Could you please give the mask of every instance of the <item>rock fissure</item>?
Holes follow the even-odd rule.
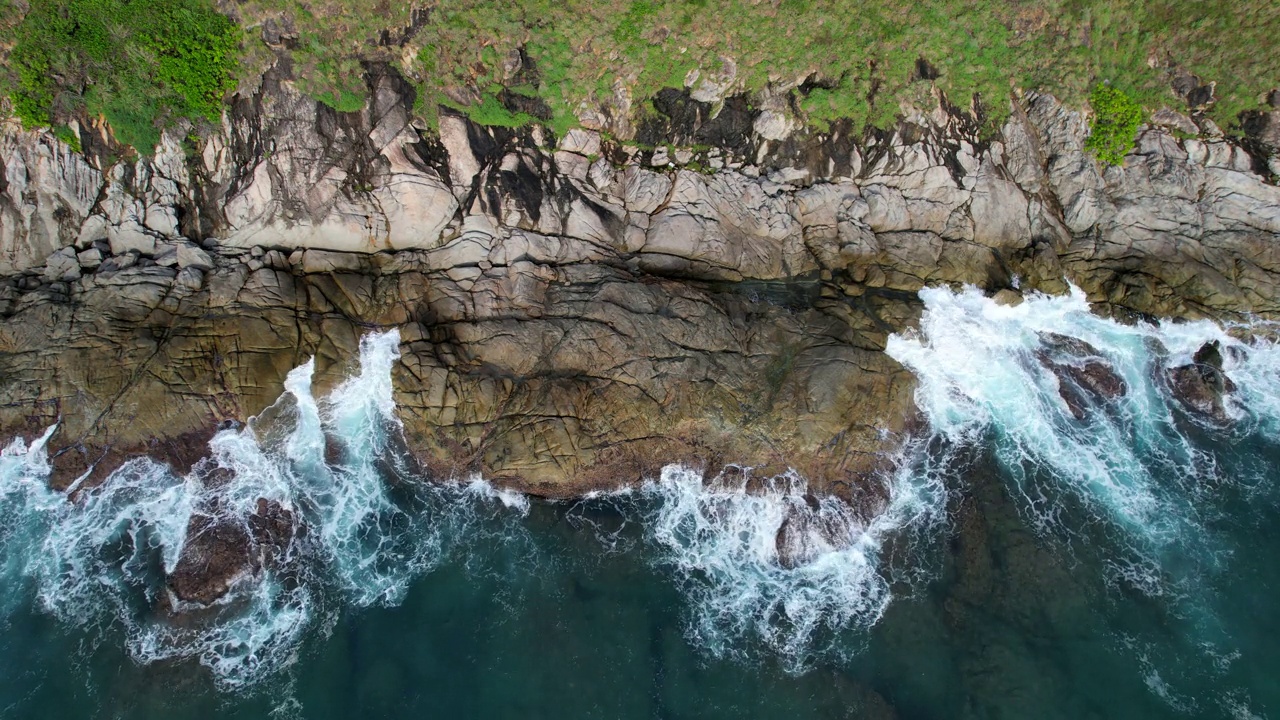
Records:
[[[662,100],[673,121],[647,127],[653,151],[579,128],[557,139],[544,129],[485,128],[445,112],[437,137],[413,126],[403,83],[390,72],[369,72],[372,108],[340,115],[299,94],[280,70],[272,70],[251,97],[236,99],[221,129],[193,146],[167,134],[153,156],[101,167],[47,135],[7,125],[0,134],[0,368],[0,431],[34,433],[60,398],[64,424],[53,441],[56,484],[83,472],[68,456],[99,457],[102,471],[132,452],[153,452],[185,469],[190,457],[170,447],[182,437],[198,446],[224,418],[248,419],[276,400],[288,370],[315,356],[317,393],[332,387],[352,368],[360,335],[372,328],[400,328],[403,347],[392,379],[408,445],[428,469],[441,475],[478,471],[521,490],[559,496],[634,480],[668,462],[790,464],[820,487],[848,487],[882,468],[884,456],[916,423],[912,375],[882,352],[888,335],[915,326],[922,306],[914,294],[928,284],[975,284],[991,292],[1062,291],[1072,282],[1117,315],[1236,318],[1280,313],[1280,190],[1259,172],[1255,154],[1220,138],[1176,138],[1160,127],[1145,128],[1123,168],[1102,169],[1085,151],[1085,117],[1038,93],[1015,99],[1011,120],[991,137],[947,107],[861,138],[780,130],[729,98],[719,114],[678,93]],[[1056,364],[1077,412],[1114,389],[1097,370]],[[1174,379],[1215,414],[1213,373],[1187,370]],[[755,125],[789,135],[764,138]]]

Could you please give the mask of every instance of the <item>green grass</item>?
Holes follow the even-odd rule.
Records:
[[[519,127],[537,122],[537,118],[524,113],[513,113],[503,106],[494,94],[485,93],[480,102],[472,104],[461,104],[445,99],[443,103],[465,114],[474,122],[481,125],[504,127]]]
[[[1090,134],[1086,142],[1086,148],[1093,152],[1103,163],[1110,165],[1121,165],[1125,156],[1134,144],[1138,129],[1145,117],[1142,107],[1132,98],[1121,91],[1103,84],[1098,84],[1090,94],[1090,104],[1094,113]]]
[[[426,22],[403,41],[381,42],[381,33],[404,38],[414,6],[409,0],[237,0],[243,31],[229,32],[206,0],[34,0],[21,22],[12,8],[0,15],[0,56],[8,40],[15,43],[7,65],[14,109],[24,120],[46,124],[87,109],[130,125],[125,134],[146,140],[147,130],[171,116],[210,116],[227,86],[229,37],[244,38],[237,70],[242,83],[257,76],[276,52],[290,54],[298,88],[340,110],[356,110],[365,100],[363,69],[368,62],[394,63],[419,88],[418,115],[430,125],[439,104],[458,107],[478,121],[508,126],[532,121],[497,102],[502,88],[541,99],[551,111],[548,125],[559,133],[575,125],[580,108],[613,103],[620,86],[630,95],[633,113],[643,112],[644,101],[664,87],[679,87],[691,69],[712,77],[730,60],[738,67],[735,90],[750,92],[811,77],[811,91],[796,97],[806,120],[821,130],[837,119],[853,119],[856,128],[891,126],[906,105],[928,109],[937,90],[962,109],[981,109],[988,129],[1004,121],[1013,88],[1049,91],[1074,107],[1083,107],[1099,82],[1127,95],[1147,112],[1181,103],[1169,89],[1169,69],[1176,66],[1217,82],[1218,102],[1208,113],[1229,132],[1241,111],[1258,107],[1263,92],[1280,85],[1280,4],[1272,0],[866,0],[669,0],[431,0]],[[294,49],[266,48],[259,36],[262,22],[288,17],[300,35]],[[516,73],[515,53],[522,48],[537,68],[536,74]],[[936,77],[920,78],[917,68],[921,58],[936,70]],[[167,35],[154,34],[144,17],[160,18]]]
[[[1240,111],[1258,106],[1261,93],[1280,83],[1280,4],[1267,1],[1163,0],[1157,2],[1084,0],[935,0],[928,2],[875,0],[852,7],[840,0],[784,0],[779,4],[742,0],[699,0],[692,2],[518,0],[501,6],[478,0],[440,0],[435,19],[413,40],[424,48],[406,70],[439,87],[483,87],[501,73],[489,58],[502,58],[522,45],[542,71],[538,93],[550,106],[557,125],[568,126],[579,103],[607,101],[620,77],[637,103],[663,87],[679,86],[691,68],[714,74],[725,56],[737,62],[740,90],[759,91],[770,83],[816,76],[820,86],[798,100],[809,121],[820,128],[839,118],[852,118],[857,126],[888,126],[900,114],[902,102],[927,104],[935,86],[961,108],[982,107],[990,128],[1003,121],[1013,87],[1046,90],[1081,108],[1093,87],[1106,80],[1150,110],[1179,104],[1169,89],[1168,66],[1176,64],[1217,82],[1221,99],[1210,115],[1229,128]],[[938,70],[936,79],[920,79],[915,70],[921,57]]]
[[[148,152],[159,136],[160,125],[167,119],[180,118],[215,120],[220,116],[225,95],[232,87],[241,33],[235,24],[203,0],[33,0],[23,19],[4,28],[2,37],[10,47],[4,81],[15,114],[29,127],[54,125],[79,116],[105,115],[120,141]]]
[[[56,138],[69,146],[73,152],[81,152],[81,143],[79,137],[71,127],[64,125],[60,125],[52,129],[53,133]]]

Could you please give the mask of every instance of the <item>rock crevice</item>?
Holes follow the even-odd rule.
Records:
[[[59,419],[55,481],[65,484],[92,465],[98,477],[129,453],[156,452],[181,468],[216,424],[257,414],[279,395],[286,372],[315,355],[319,390],[351,368],[360,334],[381,326],[401,329],[403,358],[394,371],[396,396],[410,448],[439,475],[479,471],[509,486],[557,496],[632,480],[666,462],[794,468],[822,487],[855,484],[917,425],[911,374],[881,352],[888,334],[914,324],[921,310],[914,294],[925,285],[973,283],[991,292],[1062,291],[1073,282],[1108,312],[1192,318],[1280,315],[1280,191],[1258,167],[1256,152],[1220,138],[1179,138],[1157,124],[1143,129],[1124,166],[1104,168],[1084,151],[1087,119],[1047,96],[1028,94],[995,137],[978,137],[973,123],[943,108],[860,138],[784,128],[730,98],[717,116],[692,97],[665,97],[670,122],[640,129],[666,144],[651,150],[578,128],[557,139],[545,128],[485,128],[446,112],[435,135],[411,123],[412,92],[394,72],[371,73],[372,100],[363,112],[341,114],[306,98],[272,70],[253,97],[238,98],[220,130],[197,143],[167,134],[152,157],[114,162],[75,153],[51,136],[6,125],[0,137],[0,431],[33,432]],[[1125,391],[1080,352],[1043,357],[1060,379],[1072,412]]]

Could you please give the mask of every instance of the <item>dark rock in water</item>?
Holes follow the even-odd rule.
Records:
[[[1060,394],[1074,417],[1078,420],[1085,420],[1089,407],[1124,396],[1127,392],[1127,385],[1122,377],[1102,359],[1100,352],[1090,344],[1080,339],[1053,333],[1041,333],[1040,338],[1044,347],[1035,355],[1041,364],[1057,376]]]
[[[167,585],[180,600],[208,605],[224,595],[243,576],[252,572],[250,534],[240,518],[223,518],[196,513],[189,521],[186,540],[179,562],[167,580]]]
[[[1223,361],[1220,343],[1216,340],[1205,344],[1193,355],[1193,363],[1172,368],[1167,371],[1170,391],[1188,410],[1216,423],[1224,425],[1230,423],[1223,401],[1225,395],[1235,391],[1235,385],[1223,371]]]
[[[242,578],[255,575],[265,567],[280,561],[298,531],[293,513],[276,502],[259,498],[255,511],[246,518],[223,512],[216,503],[194,514],[188,524],[186,539],[177,565],[167,579],[167,585],[178,600],[208,605],[220,599]]]
[[[793,503],[789,505],[786,516],[776,532],[775,541],[778,563],[783,568],[792,569],[813,561],[825,551],[846,547],[852,540],[855,518],[850,507],[842,507],[842,501],[829,497],[824,507],[824,501],[811,494],[803,496],[803,504]]]
[[[273,562],[281,559],[281,554],[295,537],[304,534],[303,529],[296,524],[294,513],[275,502],[260,497],[257,501],[255,513],[248,517],[250,530],[254,540],[265,554],[261,557],[265,561]]]
[[[1193,356],[1193,362],[1198,365],[1202,365],[1207,366],[1221,372],[1223,368],[1223,360],[1220,343],[1215,340],[1201,346]]]

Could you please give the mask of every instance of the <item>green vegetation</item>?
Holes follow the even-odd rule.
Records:
[[[584,106],[639,114],[660,88],[682,86],[692,71],[717,82],[731,77],[733,91],[757,92],[772,84],[804,84],[796,99],[807,120],[822,129],[835,119],[851,118],[856,126],[889,126],[907,105],[928,108],[939,90],[955,105],[977,112],[991,128],[1004,119],[1013,88],[1045,90],[1080,108],[1100,82],[1132,99],[1146,111],[1180,104],[1169,88],[1173,68],[1216,81],[1218,101],[1208,113],[1229,130],[1241,111],[1257,107],[1264,92],[1280,84],[1280,2],[1262,0],[868,0],[852,5],[845,0],[522,0],[499,3],[481,0],[248,0],[236,2],[243,33],[213,11],[210,0],[34,0],[24,19],[15,10],[0,11],[0,61],[9,45],[10,94],[15,112],[28,123],[56,123],[80,111],[106,115],[120,138],[148,139],[168,116],[212,117],[230,82],[232,67],[245,87],[278,55],[288,55],[299,89],[341,111],[357,110],[366,99],[364,72],[369,63],[392,63],[419,88],[418,114],[430,125],[439,106],[457,107],[479,122],[509,126],[540,119],[559,132],[571,127]],[[285,40],[266,46],[261,32],[267,22],[289,29]]]
[[[70,146],[74,152],[80,152],[82,148],[79,137],[71,127],[65,125],[61,125],[53,128],[53,133],[56,138]]]
[[[220,115],[225,95],[234,85],[233,69],[242,34],[235,24],[201,0],[33,0],[22,21],[4,29],[9,41],[7,88],[15,114],[28,126],[48,126],[79,115],[105,117],[122,143],[149,150],[159,139],[159,122],[166,118],[215,119]]]
[[[1090,94],[1090,104],[1094,112],[1090,135],[1085,145],[1103,162],[1109,165],[1121,165],[1124,157],[1132,147],[1139,127],[1144,119],[1143,107],[1123,92],[1103,84],[1098,84]]]
[[[1180,103],[1170,90],[1169,68],[1180,67],[1217,82],[1219,101],[1209,112],[1226,128],[1241,110],[1258,106],[1261,94],[1280,83],[1280,4],[1264,0],[1024,0],[1018,3],[996,0],[872,0],[853,7],[842,0],[686,0],[678,3],[649,0],[519,0],[501,5],[479,0],[439,0],[428,23],[410,42],[420,50],[401,66],[427,87],[486,87],[521,46],[539,69],[537,92],[552,110],[554,125],[566,125],[581,102],[606,103],[615,96],[615,81],[626,86],[636,104],[664,87],[679,86],[694,68],[704,77],[717,74],[727,57],[736,65],[736,88],[757,92],[770,83],[812,79],[799,105],[819,128],[838,118],[852,118],[856,125],[889,126],[905,102],[928,105],[935,86],[962,108],[980,108],[990,126],[1003,121],[1013,87],[1045,89],[1079,108],[1094,86],[1105,81],[1151,110]]]
[[[514,113],[507,109],[493,94],[485,93],[479,103],[465,105],[459,104],[447,98],[441,101],[446,105],[463,112],[473,121],[481,125],[505,127],[518,127],[535,122],[537,119],[525,113]]]

